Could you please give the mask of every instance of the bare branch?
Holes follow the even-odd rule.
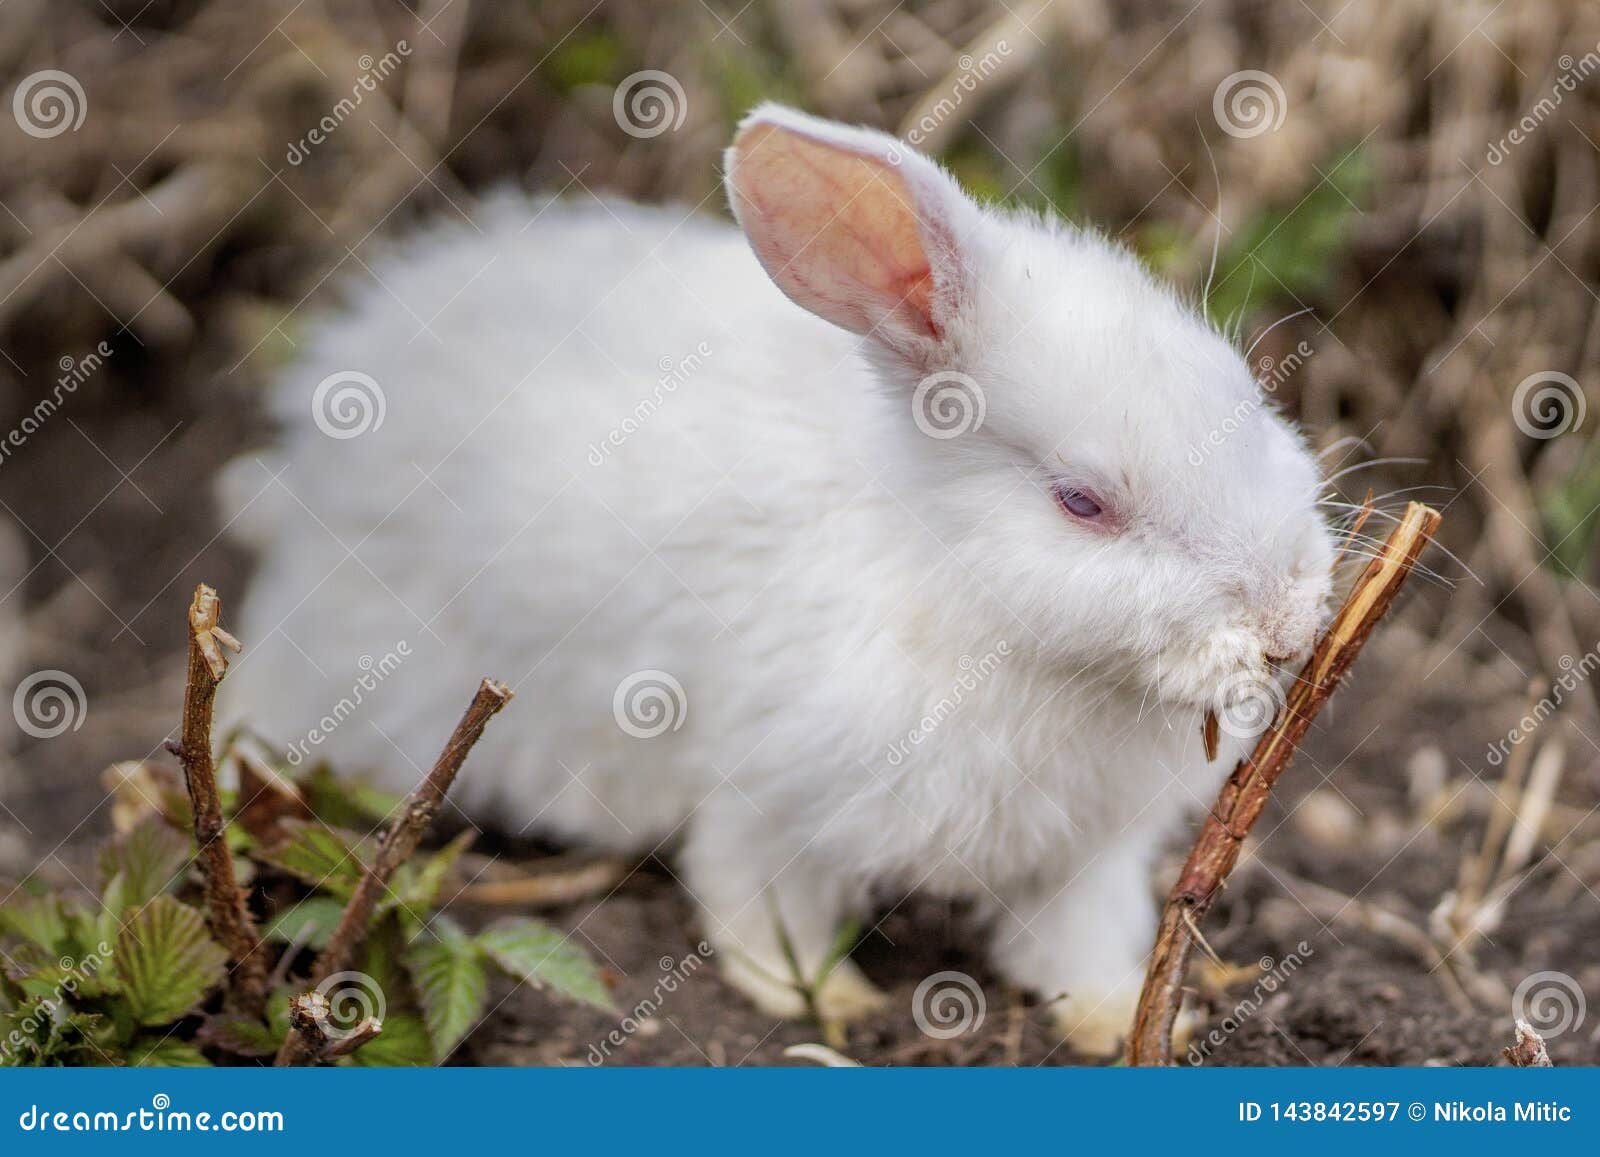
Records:
[[[1377,556],[1357,579],[1343,605],[1290,690],[1286,704],[1249,757],[1240,762],[1224,786],[1166,903],[1128,1045],[1127,1060],[1132,1065],[1172,1064],[1172,1030],[1180,1009],[1184,976],[1194,943],[1193,933],[1237,861],[1244,841],[1265,807],[1274,784],[1290,761],[1316,714],[1333,693],[1437,530],[1441,515],[1427,507],[1412,502]]]
[[[430,826],[469,751],[481,736],[487,721],[510,701],[513,693],[503,684],[485,678],[458,723],[450,739],[426,777],[402,804],[400,815],[382,837],[373,863],[367,869],[345,908],[338,925],[312,971],[313,986],[332,975],[349,969],[366,938],[372,915],[396,869],[413,853]],[[314,1056],[302,1034],[290,1033],[274,1061],[278,1065],[300,1065]]]
[[[219,627],[220,600],[214,589],[202,583],[196,589],[188,614],[189,626],[188,664],[180,742],[172,749],[182,763],[191,807],[199,862],[205,883],[209,928],[231,956],[231,988],[241,1010],[258,1017],[263,1011],[266,991],[267,961],[244,893],[237,884],[227,844],[212,750],[212,726],[216,688],[228,669],[223,647],[238,651],[239,643]]]

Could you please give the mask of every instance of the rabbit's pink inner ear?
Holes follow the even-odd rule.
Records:
[[[920,338],[942,336],[932,311],[935,282],[923,242],[914,195],[893,164],[768,123],[756,123],[743,129],[735,141],[731,182],[742,226],[764,268],[789,298],[818,315],[861,335],[885,326]],[[879,335],[892,342],[896,334],[879,330]]]

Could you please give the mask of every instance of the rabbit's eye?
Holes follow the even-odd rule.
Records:
[[[1104,514],[1104,508],[1096,496],[1091,492],[1081,488],[1065,485],[1057,485],[1055,492],[1056,500],[1063,510],[1074,517],[1086,520],[1096,520]]]

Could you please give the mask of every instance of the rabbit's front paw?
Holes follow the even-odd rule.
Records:
[[[886,1003],[886,996],[849,960],[839,961],[812,991],[810,1001],[800,986],[788,977],[790,970],[786,964],[776,963],[768,969],[746,960],[732,957],[723,966],[723,977],[766,1014],[785,1019],[802,1019],[814,1014],[825,1021],[846,1023],[861,1019],[883,1008]]]
[[[1141,988],[1123,988],[1103,997],[1068,996],[1051,1003],[1051,1013],[1056,1029],[1066,1043],[1078,1053],[1094,1058],[1111,1058],[1121,1054],[1134,1020]],[[1189,1009],[1182,1009],[1175,1022],[1172,1037],[1175,1049],[1185,1045],[1196,1028],[1197,1019]]]
[[[1140,989],[1136,986],[1122,986],[1105,995],[1083,991],[1060,998],[1051,1004],[1052,1019],[1059,1034],[1074,1051],[1094,1058],[1109,1058],[1119,1054],[1133,1022]]]

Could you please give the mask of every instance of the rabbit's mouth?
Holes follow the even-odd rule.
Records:
[[[1303,656],[1298,646],[1270,653],[1270,643],[1257,632],[1237,626],[1217,631],[1195,644],[1172,648],[1158,664],[1153,681],[1156,695],[1175,706],[1214,712],[1230,734],[1254,734],[1265,728],[1285,699],[1285,690]]]

